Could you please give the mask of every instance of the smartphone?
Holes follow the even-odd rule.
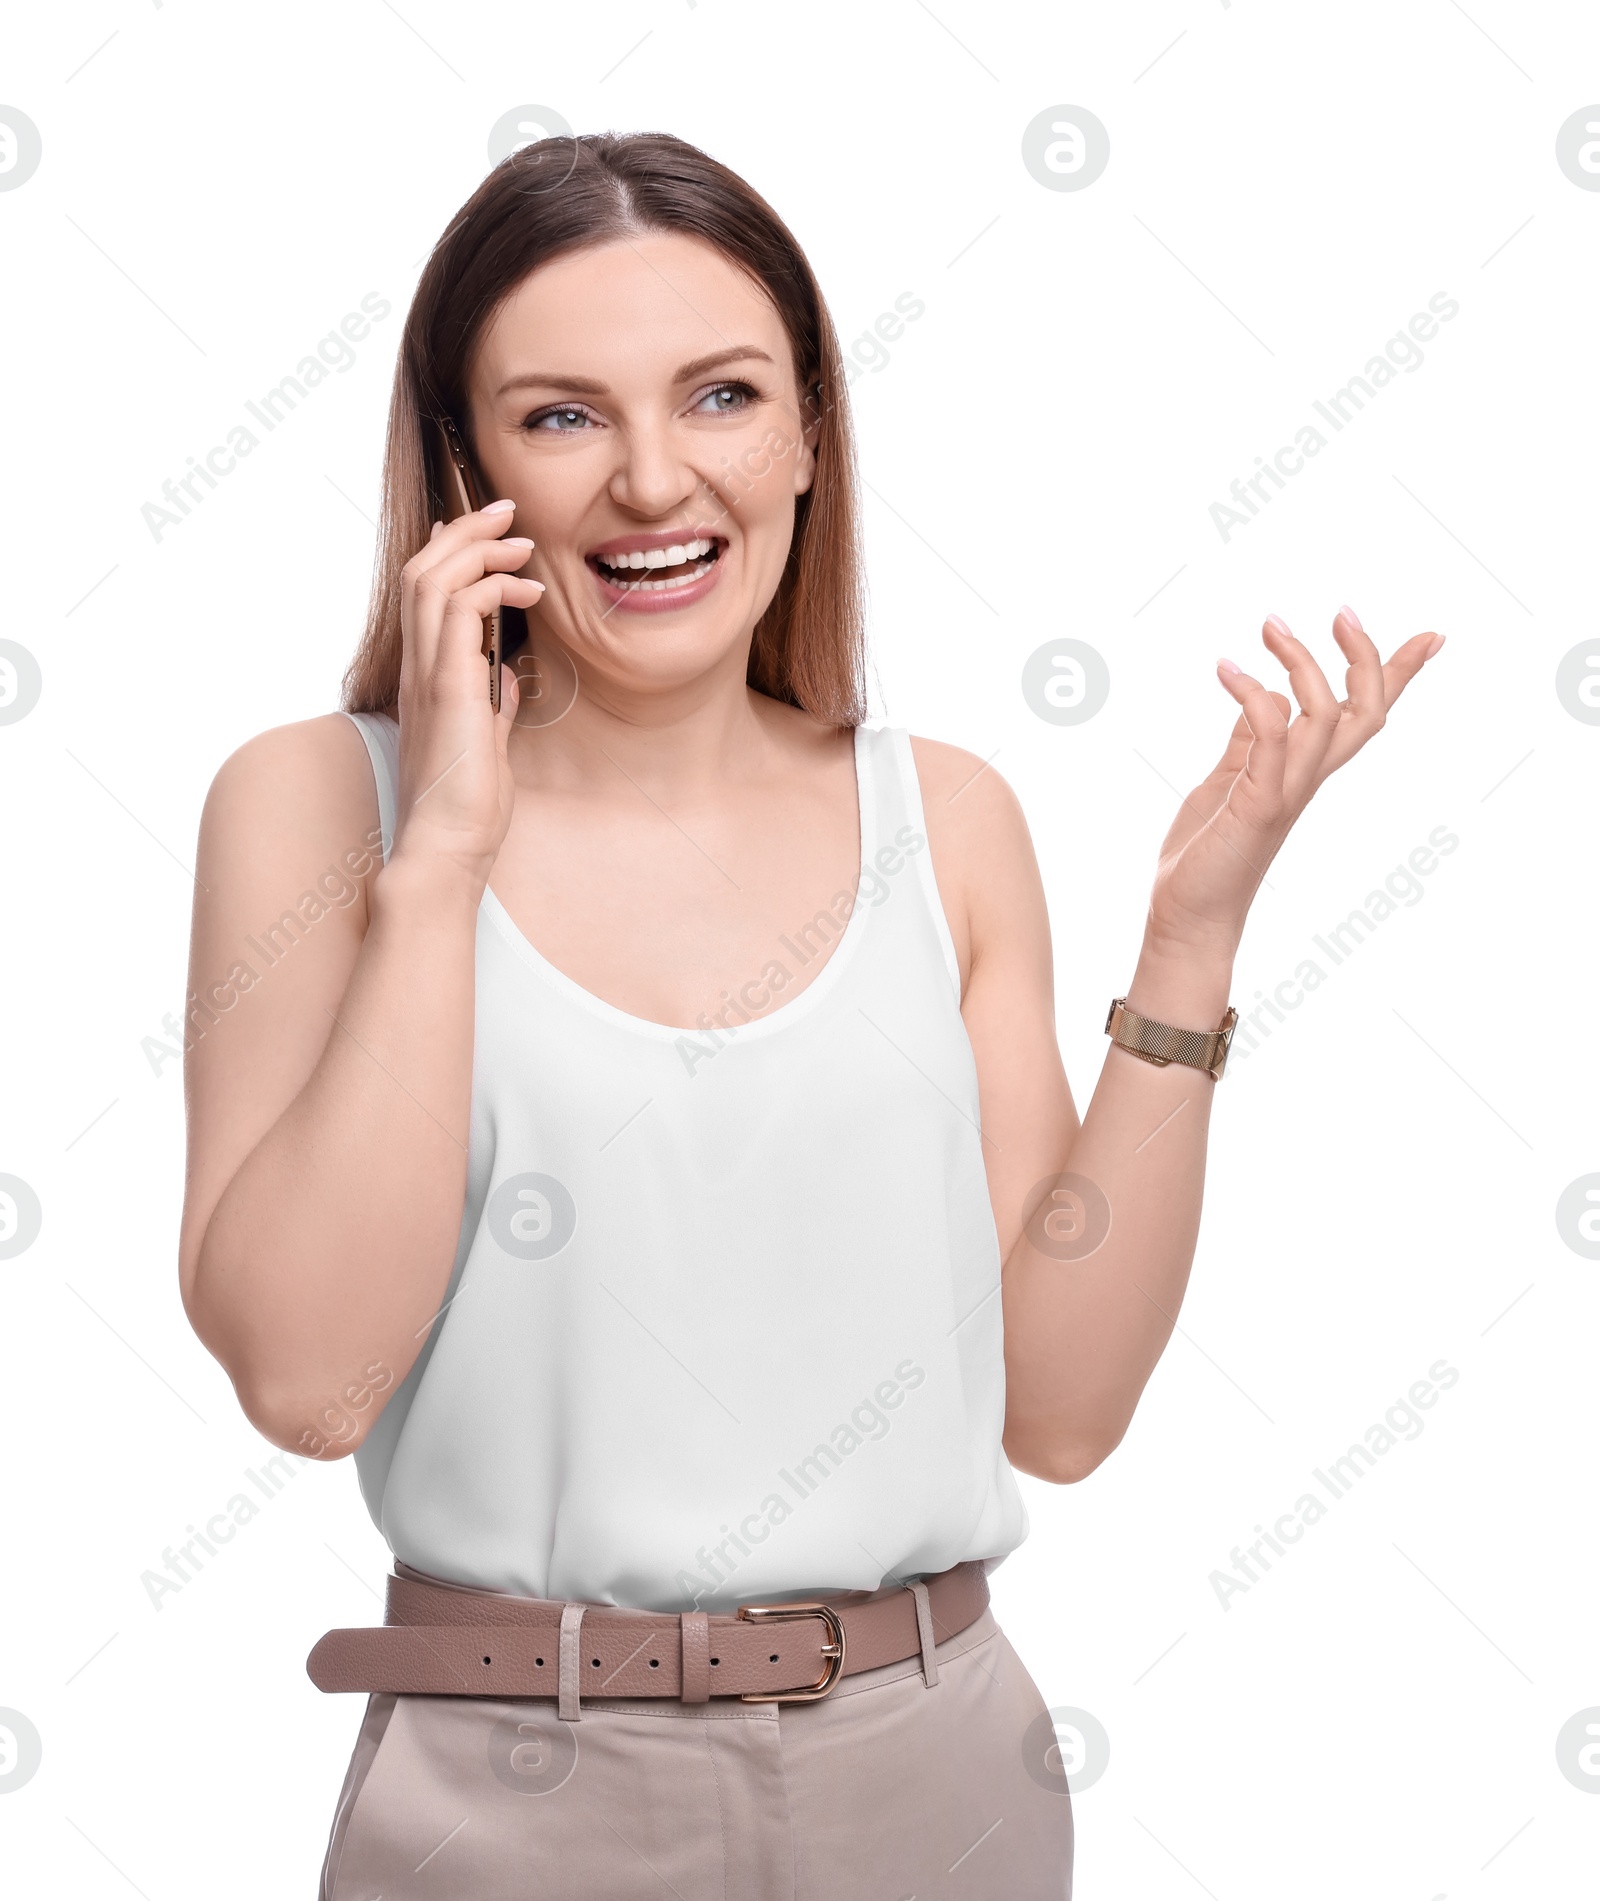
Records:
[[[453,420],[445,418],[438,421],[437,446],[443,519],[447,523],[482,507],[482,500],[465,447]],[[498,714],[501,700],[502,609],[497,607],[483,621],[483,651],[489,675],[489,698],[492,709]]]

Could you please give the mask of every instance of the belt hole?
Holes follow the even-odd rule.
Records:
[[[654,1668],[659,1668],[659,1660],[655,1659],[649,1659],[649,1667]]]
[[[712,1657],[709,1661],[712,1666],[716,1666],[720,1663],[720,1659],[716,1657]]]
[[[596,1658],[591,1659],[592,1667],[600,1667],[600,1659]]]
[[[491,1662],[491,1658],[487,1656],[482,1658],[482,1663],[488,1666]]]
[[[536,1659],[536,1666],[541,1668],[544,1667],[544,1660],[541,1656]]]
[[[780,1657],[775,1653],[769,1657],[769,1662],[774,1664],[778,1662]]]

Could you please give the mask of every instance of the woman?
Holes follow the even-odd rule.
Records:
[[[310,1663],[317,1683],[370,1697],[324,1865],[322,1895],[849,1898],[965,1891],[1022,1900],[1070,1893],[1071,1808],[1044,1703],[987,1609],[986,1571],[1026,1535],[1013,1467],[1059,1483],[1083,1478],[1118,1444],[1173,1326],[1196,1241],[1210,1095],[1226,1052],[1230,966],[1256,884],[1316,786],[1366,742],[1440,637],[1416,635],[1385,666],[1349,609],[1333,625],[1350,670],[1344,702],[1281,620],[1263,633],[1301,708],[1225,661],[1218,674],[1242,712],[1218,768],[1184,804],[1162,851],[1143,944],[1092,1104],[1080,1125],[1055,1044],[1047,906],[1021,812],[1001,777],[961,749],[866,726],[852,445],[839,347],[813,276],[788,230],[742,180],[675,138],[545,140],[501,163],[450,227],[421,276],[396,371],[374,607],[338,713],[262,734],[222,766],[203,814],[192,978],[228,968],[247,933],[272,963],[235,974],[250,1001],[191,1051],[191,1156],[181,1255],[186,1308],[259,1429],[282,1448],[356,1461],[365,1498],[396,1557],[385,1627],[325,1637]],[[488,505],[452,518],[445,424]],[[509,660],[492,710],[482,630],[499,608]]]

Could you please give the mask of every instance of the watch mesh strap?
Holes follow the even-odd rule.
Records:
[[[1105,1028],[1118,1046],[1142,1060],[1163,1068],[1173,1062],[1205,1071],[1215,1077],[1221,1073],[1236,1016],[1231,1009],[1221,1028],[1213,1031],[1187,1030],[1148,1019],[1128,1010],[1123,999],[1115,999],[1112,1004]]]

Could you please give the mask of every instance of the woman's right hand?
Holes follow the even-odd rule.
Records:
[[[400,804],[391,858],[463,875],[474,896],[481,896],[512,815],[515,790],[506,745],[520,699],[514,673],[502,664],[500,713],[497,718],[489,702],[481,623],[496,605],[532,608],[544,593],[543,584],[517,575],[535,545],[524,537],[504,537],[515,510],[509,501],[463,515],[447,525],[436,524],[429,542],[402,570],[402,662],[399,692]]]

